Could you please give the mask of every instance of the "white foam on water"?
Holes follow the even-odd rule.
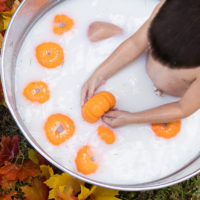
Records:
[[[177,137],[167,140],[156,137],[152,131],[149,124],[135,125],[131,125],[115,129],[117,140],[113,145],[107,145],[97,137],[97,128],[101,121],[95,124],[89,124],[83,121],[81,116],[80,99],[81,88],[83,84],[97,67],[101,63],[106,59],[117,46],[135,32],[144,22],[150,15],[153,9],[159,1],[153,0],[68,0],[49,11],[36,23],[24,41],[17,60],[16,71],[16,86],[15,91],[18,110],[25,124],[35,140],[47,153],[61,165],[77,173],[74,161],[78,149],[85,144],[92,146],[95,156],[99,163],[99,167],[95,174],[87,176],[93,179],[107,183],[113,183],[128,184],[141,183],[158,179],[163,177],[181,168],[199,153],[200,146],[198,141],[200,140],[199,127],[200,112],[197,112],[186,119],[182,120],[182,127],[180,132]],[[134,112],[157,106],[166,103],[175,101],[177,99],[169,96],[160,97],[155,94],[153,85],[151,81],[148,77],[145,70],[146,54],[144,54],[136,61],[109,80],[100,90],[106,90],[110,91],[115,95],[117,102],[116,107],[120,109]],[[60,146],[53,146],[46,138],[43,128],[45,122],[49,115],[61,112],[74,120],[76,126],[76,130],[74,136]],[[64,48],[65,60],[62,66],[55,69],[47,69],[41,66],[37,61],[35,57],[35,49],[38,44],[49,41],[58,43]],[[115,37],[96,43],[90,43],[87,37],[87,31],[90,23],[97,20],[111,22],[123,28],[125,32],[123,35]],[[48,83],[51,93],[51,97],[49,101],[44,104],[31,103],[23,97],[23,89],[28,83],[37,80],[41,80]],[[52,31],[52,23],[53,19],[56,14],[66,14],[75,20],[75,25],[73,30],[61,36],[54,35]]]

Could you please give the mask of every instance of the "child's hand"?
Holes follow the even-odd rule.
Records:
[[[132,114],[128,112],[124,111],[114,110],[110,110],[112,111],[107,112],[102,118],[105,123],[114,128],[126,125],[131,123],[131,116]]]
[[[85,105],[83,104],[85,103],[93,96],[95,92],[99,87],[105,83],[105,80],[97,76],[91,76],[85,83],[82,88],[81,95],[81,106]]]

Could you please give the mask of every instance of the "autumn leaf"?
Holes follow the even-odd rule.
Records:
[[[2,138],[0,144],[1,148],[0,153],[0,166],[2,166],[3,165],[5,161],[13,161],[13,160],[15,157],[19,152],[19,145],[18,136],[14,136],[12,139],[9,137],[2,136]]]
[[[84,183],[83,182],[77,179],[76,179],[69,175],[65,173],[60,174],[62,175],[56,174],[52,176],[46,181],[44,182],[51,190],[49,194],[49,199],[52,199],[61,200],[57,198],[56,199],[55,192],[58,188],[62,193],[62,189],[66,187],[71,187],[73,190],[72,195],[76,195],[80,190],[80,185]]]
[[[78,200],[86,200],[95,190],[97,186],[93,186],[91,187],[93,188],[89,189],[83,185],[81,185],[81,192],[78,196]]]
[[[120,191],[108,189],[99,187],[97,187],[93,193],[92,195],[92,199],[97,200],[120,200],[116,197],[114,196],[118,195],[118,192]]]
[[[78,196],[78,200],[85,200],[89,197],[91,198],[89,199],[96,200],[115,200],[119,199],[114,196],[118,195],[118,191],[114,190],[112,190],[108,189],[95,186],[92,186],[91,189],[88,188],[83,185],[81,185],[81,191],[79,195]]]
[[[9,5],[6,5],[6,1],[8,0],[0,0],[0,12],[8,11],[11,9],[7,6]]]
[[[25,185],[27,186],[22,186],[21,188],[23,192],[26,199],[27,200],[47,200],[48,198],[48,192],[49,192],[47,187],[42,181],[37,178],[34,178],[30,184],[32,186]]]
[[[40,165],[44,165],[48,163],[46,159],[37,152],[35,150],[31,149],[29,149],[28,152],[28,158],[34,162],[35,164]]]
[[[37,156],[39,163],[39,165],[44,165],[48,163],[48,161],[42,156],[37,152]]]
[[[5,1],[4,0],[0,0],[0,27],[0,31],[2,31],[6,30],[10,21],[10,20],[16,9],[19,5],[21,3],[17,0],[13,1],[14,0],[8,0],[4,3],[1,4],[1,1]],[[5,5],[6,2],[8,6],[6,7],[9,9],[5,9],[6,6]],[[9,6],[10,8],[7,7]],[[4,7],[1,7],[2,6]]]
[[[0,196],[0,200],[12,200],[12,198],[16,193],[16,191],[13,191],[8,194]]]
[[[13,5],[15,1],[16,0],[6,0],[6,3],[4,4],[6,4],[8,8],[12,9]]]
[[[21,165],[13,163],[7,162],[5,162],[5,166],[1,167],[0,170],[0,175],[4,176],[9,180],[14,181],[19,179],[21,181],[29,177],[35,177],[39,175],[39,169],[38,171],[37,167],[32,161],[28,160],[29,161],[26,161]]]
[[[1,187],[4,191],[8,191],[13,190],[15,189],[15,185],[17,181],[11,181],[6,178],[7,177],[2,177],[0,185],[1,185]]]
[[[73,195],[73,191],[72,187],[68,186],[66,187],[64,187],[63,190],[61,189],[56,188],[55,191],[55,195],[56,199],[61,200],[77,200],[79,199],[74,196]]]
[[[21,168],[21,166],[19,165],[13,164],[9,162],[5,162],[5,165],[4,166],[0,168],[0,175],[5,177],[9,180],[13,181],[17,180],[17,175]]]
[[[0,27],[0,31],[3,31],[7,29],[8,25],[13,14],[15,10],[14,8],[13,10],[5,12],[0,12],[0,21],[1,19]]]
[[[53,171],[52,167],[51,167],[48,165],[40,165],[40,172],[41,170],[40,176],[45,178],[46,180],[50,178],[50,177],[54,175],[54,171]]]
[[[28,152],[28,158],[33,162],[36,164],[40,163],[39,162],[37,155],[37,152],[32,149],[29,149]]]
[[[18,174],[18,179],[22,181],[23,180],[27,178],[28,177],[35,177],[39,175],[39,171],[38,166],[33,163],[33,162],[29,160],[25,162],[24,163],[20,171]]]
[[[19,0],[0,0],[0,12],[10,11],[12,8],[18,6],[20,2]]]

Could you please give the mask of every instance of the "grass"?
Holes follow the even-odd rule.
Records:
[[[143,192],[126,192],[120,191],[119,196],[120,199],[125,200],[200,200],[200,175],[197,176],[192,178],[184,182],[171,187],[166,188],[158,190]],[[27,149],[31,147],[30,146],[19,130],[11,116],[8,110],[8,109],[3,106],[0,106],[0,136],[12,136],[17,134],[19,137],[21,149],[20,149],[26,157],[27,155]]]

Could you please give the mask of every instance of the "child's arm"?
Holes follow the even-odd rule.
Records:
[[[81,102],[82,105],[89,99],[94,95],[94,93],[98,87],[105,83],[106,80],[122,69],[137,58],[147,49],[148,45],[148,30],[151,22],[154,17],[162,5],[163,5],[164,1],[162,1],[154,10],[151,17],[146,21],[143,25],[134,35],[129,38],[118,47],[111,55],[111,56],[106,59],[96,70],[88,80],[82,87]]]
[[[123,111],[119,111],[117,110],[111,111],[105,114],[103,118],[104,122],[111,126],[112,127],[117,127],[129,124],[136,123],[164,123],[172,121],[174,121],[187,117],[196,111],[200,108],[200,78],[198,78],[198,79],[194,81],[180,101],[163,105],[152,109],[140,112],[135,113],[131,113]]]

